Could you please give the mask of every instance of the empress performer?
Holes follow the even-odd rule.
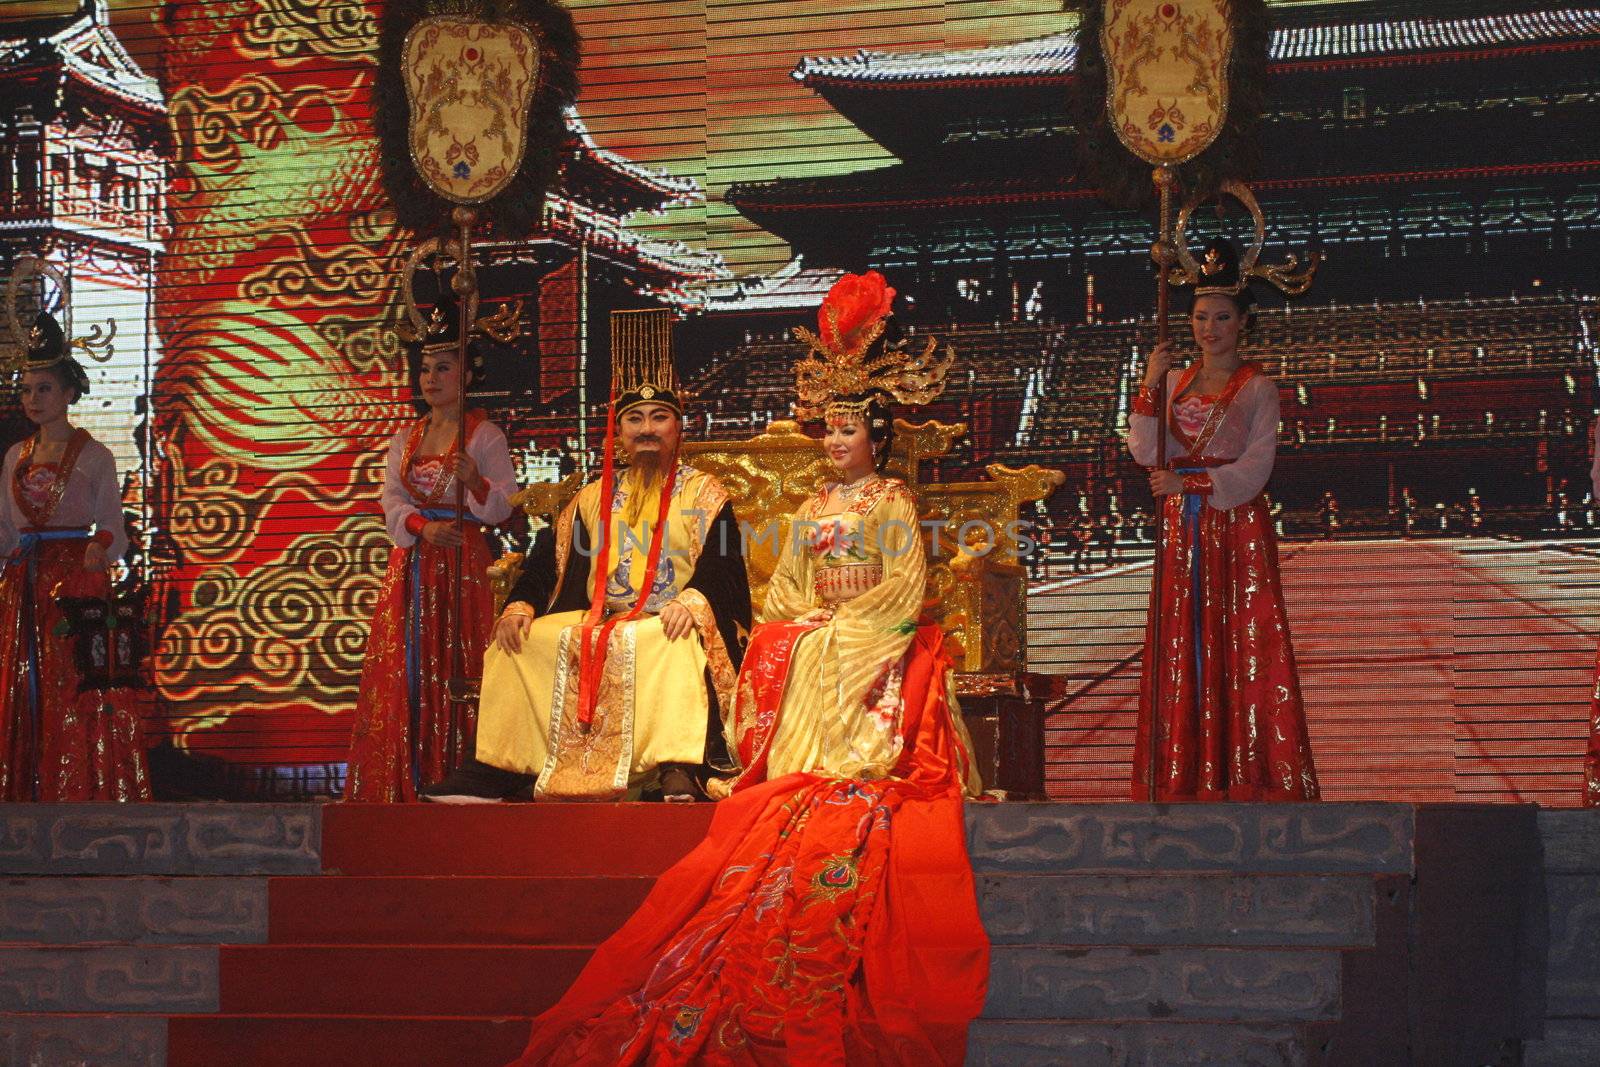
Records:
[[[455,303],[446,300],[428,322],[421,349],[418,388],[429,413],[396,433],[389,443],[381,501],[386,529],[393,543],[368,638],[349,757],[346,798],[353,801],[406,802],[417,800],[420,789],[439,781],[473,755],[477,708],[449,698],[448,685],[453,670],[477,678],[494,618],[493,592],[486,572],[492,558],[485,527],[501,523],[511,516],[510,495],[516,491],[515,474],[504,434],[479,409],[465,410],[465,386],[472,381],[473,366],[462,366],[458,353]],[[460,549],[461,619],[455,619],[451,560]],[[456,482],[465,486],[466,520],[458,530],[454,506]],[[466,418],[466,451],[457,453],[458,428]]]
[[[1171,370],[1171,344],[1158,345],[1150,354],[1143,386],[1132,406],[1128,444],[1135,461],[1153,467],[1161,424],[1155,405],[1156,384],[1168,376],[1167,454],[1178,457],[1149,475],[1162,523],[1160,586],[1152,589],[1142,668],[1132,796],[1146,799],[1152,719],[1157,725],[1157,800],[1315,800],[1319,795],[1279,575],[1277,547],[1263,491],[1273,468],[1279,423],[1278,388],[1258,363],[1243,358],[1238,349],[1255,301],[1231,244],[1219,240],[1208,247],[1191,307],[1190,326],[1201,357],[1182,370]],[[1152,681],[1161,670],[1161,707],[1153,708]]]
[[[89,392],[89,380],[54,316],[40,312],[24,342],[26,361],[21,377],[22,409],[37,431],[8,450],[0,478],[0,705],[0,799],[11,801],[129,801],[150,799],[148,768],[138,713],[126,689],[83,687],[69,639],[56,633],[64,618],[56,599],[64,595],[111,600],[109,569],[127,550],[118,473],[111,450],[68,421],[69,408]]]
[[[962,793],[979,789],[952,695],[952,669],[938,625],[921,624],[926,565],[914,499],[904,483],[879,474],[893,434],[886,395],[924,403],[938,393],[949,364],[882,345],[893,292],[875,272],[841,279],[823,304],[820,337],[803,333],[819,356],[800,363],[800,415],[827,415],[825,448],[838,477],[799,510],[745,658],[727,734],[743,766],[704,843],[666,874],[633,919],[600,949],[563,1001],[537,1020],[521,1064],[914,1064],[921,1067],[962,1062],[968,1025],[985,1000],[988,954],[963,837]]]

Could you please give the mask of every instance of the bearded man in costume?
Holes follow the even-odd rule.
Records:
[[[751,609],[739,528],[726,491],[715,477],[679,461],[684,397],[672,364],[670,311],[615,312],[612,319],[613,396],[603,476],[584,487],[536,542],[502,612],[485,656],[475,761],[428,792],[428,799],[446,802],[494,801],[531,794],[537,798],[606,800],[658,785],[665,801],[696,800],[707,770],[725,762],[720,723],[731,704]],[[613,459],[620,449],[627,463],[619,472]]]

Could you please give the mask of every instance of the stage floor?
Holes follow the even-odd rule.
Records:
[[[1600,608],[1600,541],[1521,542],[1473,538],[1298,542],[1282,546],[1283,576],[1315,756],[1326,799],[1359,800],[1534,802],[1555,808],[1578,805]],[[1051,798],[1082,801],[1126,798],[1139,665],[1151,566],[1144,560],[1035,584],[1029,596],[1030,668],[1060,679],[1049,705],[1046,772]]]

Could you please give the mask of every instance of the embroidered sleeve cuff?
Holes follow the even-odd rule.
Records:
[[[421,537],[424,528],[427,522],[426,518],[420,513],[413,513],[406,518],[404,524],[405,530],[414,537]]]
[[[100,544],[104,547],[109,547],[114,539],[112,532],[110,530],[100,529],[93,534],[91,540]]]
[[[1211,476],[1206,473],[1193,473],[1182,476],[1184,494],[1191,495],[1208,495],[1213,491]]]
[[[1158,413],[1156,407],[1154,390],[1148,387],[1142,387],[1132,402],[1131,407],[1132,414],[1150,417],[1157,417]]]

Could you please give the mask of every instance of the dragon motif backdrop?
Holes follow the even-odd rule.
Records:
[[[156,404],[161,510],[177,552],[170,616],[156,665],[156,682],[184,746],[278,764],[341,759],[366,631],[387,547],[372,505],[383,462],[379,443],[410,415],[393,327],[395,278],[403,240],[382,204],[370,117],[376,28],[372,9],[359,3],[271,0],[266,3],[173,3],[163,13],[166,88],[175,143],[171,242],[156,305],[166,358],[158,371]]]

